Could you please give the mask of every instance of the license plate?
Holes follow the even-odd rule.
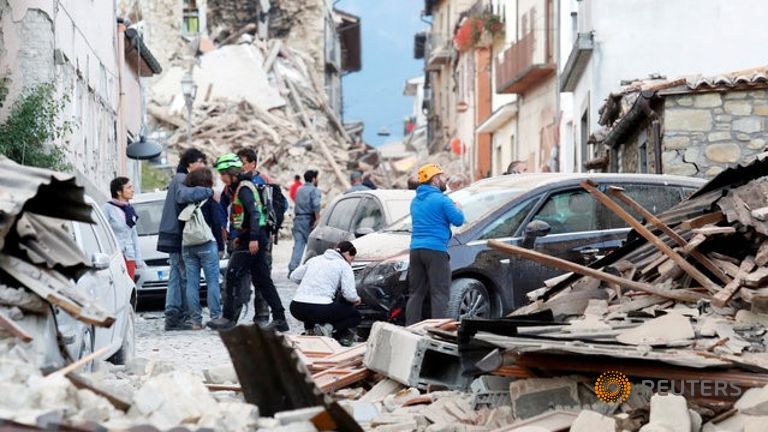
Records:
[[[163,271],[157,271],[157,275],[159,280],[166,280],[168,277],[167,272]]]

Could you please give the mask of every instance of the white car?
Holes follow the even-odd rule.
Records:
[[[110,347],[101,358],[107,359],[116,364],[123,364],[135,355],[135,316],[136,290],[134,282],[129,278],[123,255],[118,246],[115,236],[106,219],[93,199],[86,197],[86,202],[93,207],[92,217],[96,224],[68,221],[62,226],[71,234],[83,253],[91,267],[77,281],[77,291],[116,318],[111,327],[106,328],[85,324],[73,318],[59,308],[55,308],[56,321],[64,343],[71,358],[76,359],[106,347]]]
[[[136,275],[136,284],[140,300],[159,299],[164,299],[170,273],[169,258],[167,253],[157,251],[158,234],[166,195],[166,191],[139,194],[134,197],[132,204],[139,218],[137,224],[141,257],[146,266],[137,268]],[[228,260],[224,259],[220,261],[220,284],[223,283],[223,275],[227,269]],[[201,289],[201,301],[205,301],[204,291],[206,286],[204,278],[201,273],[200,285]]]

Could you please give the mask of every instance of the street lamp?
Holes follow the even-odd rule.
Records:
[[[197,89],[197,85],[194,80],[190,72],[186,72],[182,80],[181,84],[187,110],[187,138],[188,148],[191,148],[192,144],[191,133],[192,111]]]

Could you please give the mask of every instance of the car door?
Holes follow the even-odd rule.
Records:
[[[385,223],[383,209],[378,200],[372,197],[367,197],[362,199],[358,206],[350,228],[350,232],[354,238],[358,238],[364,235],[378,231],[384,227]]]
[[[329,248],[335,245],[342,240],[350,240],[354,238],[350,231],[350,227],[362,198],[360,194],[356,194],[353,196],[345,197],[336,202],[330,210],[325,222],[312,231],[308,240],[304,261],[318,255],[322,254]]]

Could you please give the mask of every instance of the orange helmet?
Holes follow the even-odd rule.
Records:
[[[425,183],[432,179],[436,175],[445,173],[444,172],[441,167],[437,164],[426,164],[419,168],[418,173],[418,179],[419,183]]]

